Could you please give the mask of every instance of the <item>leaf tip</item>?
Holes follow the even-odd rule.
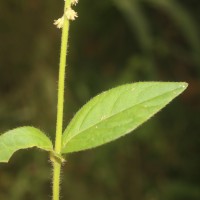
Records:
[[[187,88],[189,84],[186,82],[182,82],[181,85],[182,88],[185,89]]]
[[[178,89],[180,90],[178,91],[184,92],[182,91],[186,90],[187,86],[188,88],[188,83],[186,82],[179,82],[177,88]]]

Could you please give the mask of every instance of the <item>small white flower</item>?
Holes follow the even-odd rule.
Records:
[[[54,20],[54,25],[58,26],[56,27],[60,29],[63,28],[64,22],[64,16],[62,16],[62,17],[56,20]]]
[[[76,13],[73,9],[69,8],[65,11],[65,16],[66,16],[68,20],[74,20],[78,17],[77,12]]]
[[[71,0],[71,5],[75,5],[78,4],[78,0]]]

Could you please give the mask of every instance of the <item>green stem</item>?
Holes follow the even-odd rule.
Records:
[[[68,43],[69,24],[69,20],[65,17],[64,23],[62,31],[61,48],[60,60],[59,71],[58,91],[58,95],[57,112],[56,135],[55,140],[55,151],[59,156],[61,153],[62,138],[63,124],[63,119],[64,99],[64,95],[65,77],[66,63],[66,59]],[[57,160],[59,159],[53,159],[53,200],[59,200],[60,194],[60,178],[61,164],[63,164]],[[72,0],[65,0],[64,13],[66,9],[70,7],[71,1]]]

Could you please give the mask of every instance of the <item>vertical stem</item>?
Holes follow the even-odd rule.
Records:
[[[65,16],[62,32],[61,45],[60,61],[59,68],[59,74],[58,89],[58,93],[57,112],[57,119],[56,128],[55,147],[55,152],[58,154],[62,153],[61,152],[63,124],[63,119],[64,99],[64,93],[65,77],[66,63],[66,59],[68,43],[69,22],[69,21]],[[59,200],[60,194],[60,180],[61,162],[60,162],[56,159],[54,159],[53,164],[53,200]],[[70,7],[71,0],[67,0],[65,1],[64,12],[69,7]]]
[[[55,151],[59,154],[61,150],[62,135],[63,121],[63,117],[64,99],[64,93],[65,77],[66,59],[68,43],[69,22],[69,21],[65,16],[65,18],[62,33],[61,46],[60,63],[59,68],[59,72],[58,91],[58,96],[57,113],[57,117],[56,132]],[[68,1],[66,0],[65,4],[68,4],[66,3],[70,1],[68,0]]]

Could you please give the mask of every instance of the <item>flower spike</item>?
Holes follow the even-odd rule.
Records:
[[[77,5],[78,4],[78,0],[72,0],[71,3],[71,5]]]
[[[71,8],[67,8],[65,12],[65,16],[66,16],[68,20],[72,20],[72,21],[76,19],[78,17],[77,12],[76,12],[70,7]]]
[[[64,22],[64,16],[62,16],[62,17],[56,20],[54,20],[54,25],[58,26],[56,27],[60,29],[63,28]]]

